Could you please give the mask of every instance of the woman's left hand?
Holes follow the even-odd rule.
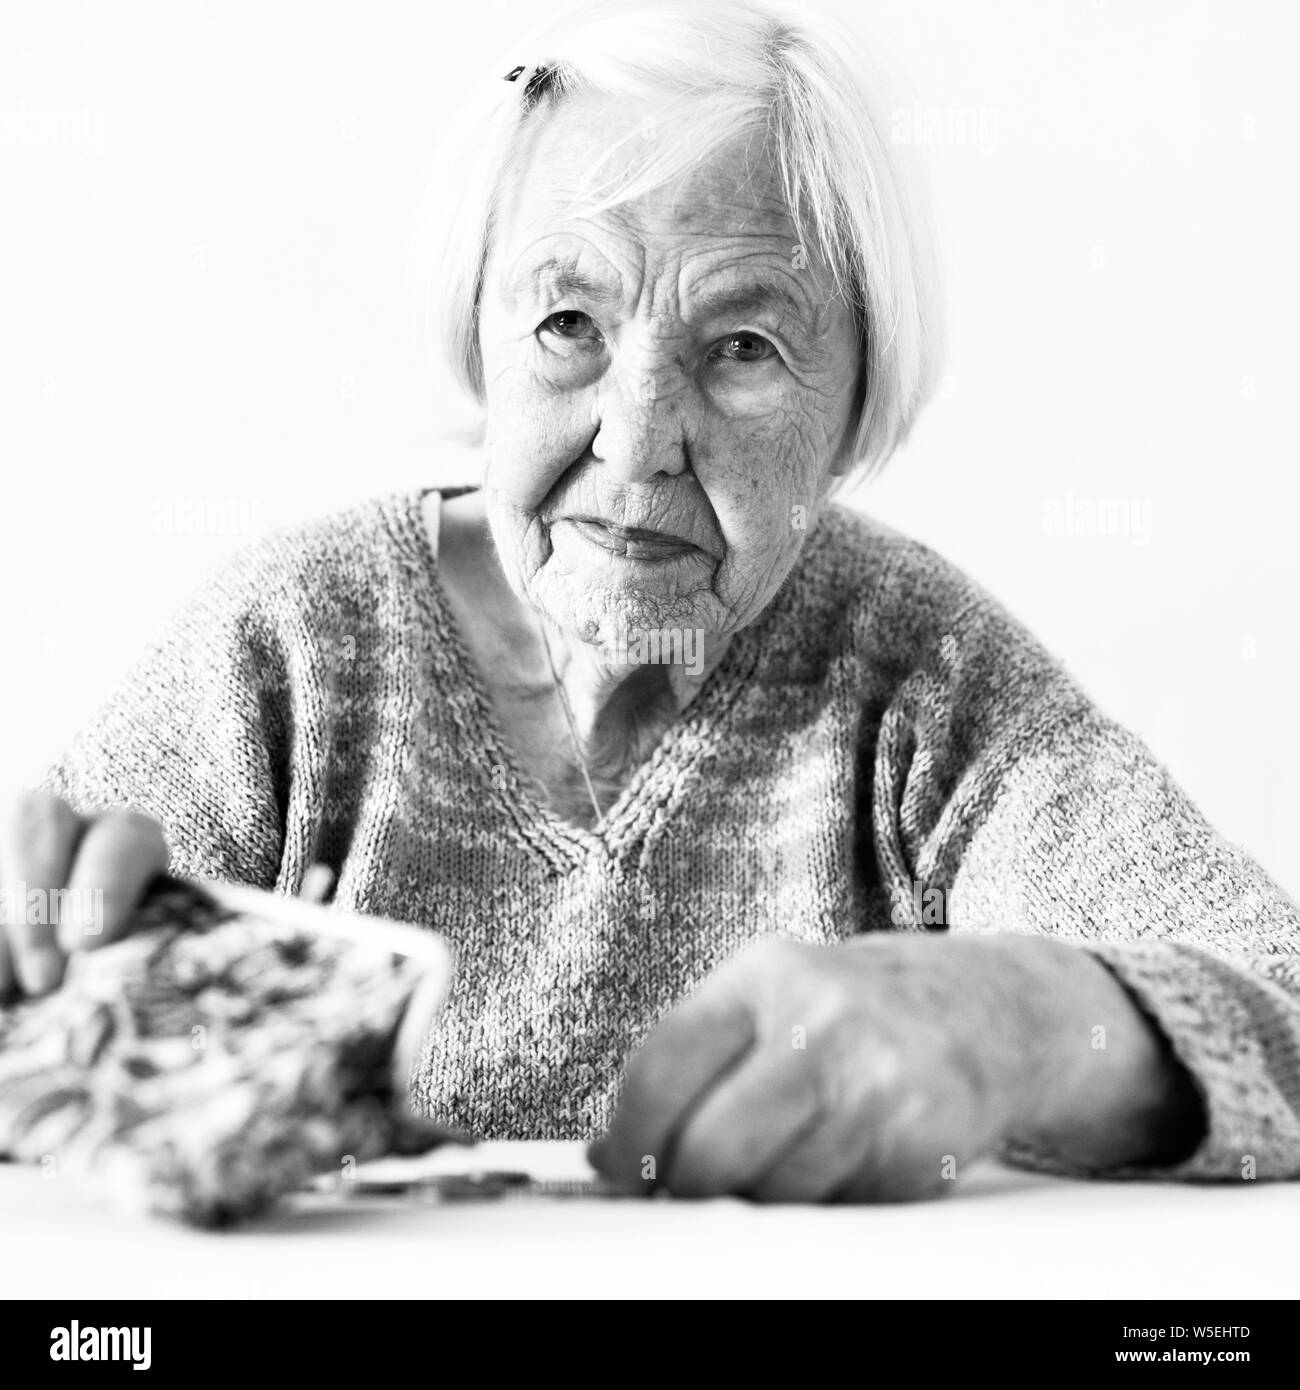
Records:
[[[1048,939],[1010,936],[932,938],[881,934],[828,947],[762,939],[727,963],[654,1031],[628,1065],[625,1088],[609,1132],[588,1151],[596,1170],[626,1185],[661,1186],[682,1197],[740,1194],[767,1201],[890,1200],[938,1196],[975,1160],[1007,1136],[1057,1139],[1084,1161],[1121,1162],[1148,1148],[1157,1136],[1150,1122],[1171,1081],[1161,1043],[1108,969],[1080,950]]]

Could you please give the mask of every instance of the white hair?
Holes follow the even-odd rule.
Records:
[[[944,348],[936,246],[916,167],[906,168],[885,124],[889,113],[860,41],[823,16],[764,0],[607,0],[571,11],[503,57],[500,71],[480,75],[444,143],[444,167],[432,190],[422,234],[435,358],[468,396],[481,421],[484,390],[478,328],[484,273],[501,205],[543,115],[570,96],[593,95],[651,111],[654,139],[637,144],[645,153],[607,192],[604,207],[652,191],[735,137],[759,135],[772,153],[801,246],[823,268],[855,317],[863,369],[847,462],[859,472],[875,471],[899,447],[936,385]]]

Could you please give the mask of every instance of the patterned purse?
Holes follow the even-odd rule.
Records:
[[[408,1109],[408,1079],[421,1039],[437,1013],[451,978],[451,957],[441,938],[419,928],[346,914],[259,890],[163,878],[146,898],[127,937],[111,945],[71,957],[64,986],[47,996],[0,1010],[0,1155],[43,1165],[50,1174],[89,1184],[131,1210],[169,1215],[206,1228],[225,1225],[259,1214],[314,1175],[386,1155],[424,1152],[447,1136]]]

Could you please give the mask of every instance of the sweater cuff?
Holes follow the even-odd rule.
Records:
[[[1073,1176],[1175,1180],[1241,1180],[1290,1178],[1300,1175],[1300,1029],[1294,1004],[1266,978],[1229,958],[1171,941],[1150,940],[1124,943],[1092,942],[1083,947],[1112,970],[1167,1039],[1174,1055],[1191,1076],[1203,1103],[1207,1129],[1197,1149],[1183,1161],[1168,1166],[1132,1165],[1086,1169],[1040,1149],[1019,1143],[1006,1145],[1001,1156],[1012,1164]]]

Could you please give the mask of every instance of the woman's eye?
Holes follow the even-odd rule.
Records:
[[[775,349],[769,341],[756,333],[745,331],[730,334],[720,342],[714,350],[714,355],[730,361],[743,362],[753,362],[763,360],[775,354]]]
[[[580,311],[565,310],[554,313],[547,317],[542,324],[542,330],[558,337],[571,340],[592,339],[599,337],[594,324],[588,315]]]

